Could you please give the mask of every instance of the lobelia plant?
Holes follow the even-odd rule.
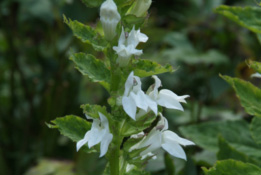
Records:
[[[187,95],[179,96],[169,90],[165,89],[159,90],[161,86],[161,80],[155,75],[157,74],[174,71],[170,65],[162,66],[153,61],[136,58],[142,54],[142,50],[136,48],[140,42],[146,43],[148,38],[145,34],[141,33],[139,28],[146,22],[147,11],[151,3],[149,0],[130,1],[114,0],[107,0],[103,2],[91,3],[91,1],[85,0],[86,5],[100,6],[100,19],[104,33],[100,33],[94,29],[77,21],[72,21],[64,17],[65,22],[72,30],[75,36],[80,39],[85,43],[92,45],[94,50],[104,53],[105,57],[104,60],[98,59],[93,55],[82,53],[73,53],[70,58],[75,64],[77,69],[84,75],[88,76],[91,81],[100,83],[109,93],[111,97],[108,99],[109,109],[103,106],[86,104],[81,106],[87,119],[86,121],[80,117],[70,115],[53,120],[48,126],[52,128],[56,128],[64,135],[77,142],[77,150],[82,149],[87,152],[100,151],[100,157],[105,156],[108,161],[104,174],[118,175],[129,174],[148,174],[142,168],[149,159],[155,159],[156,155],[155,151],[162,148],[173,156],[186,160],[186,154],[181,146],[194,145],[194,143],[179,136],[168,129],[168,120],[162,115],[163,107],[184,111],[181,102],[186,103],[185,98],[190,97]],[[146,92],[142,91],[140,78],[151,76],[156,81]]]

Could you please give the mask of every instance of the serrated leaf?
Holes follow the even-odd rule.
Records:
[[[223,15],[237,23],[242,26],[256,33],[261,33],[261,17],[260,19],[261,13],[261,8],[259,7],[233,7],[222,5],[215,9],[215,13],[216,12]]]
[[[216,165],[213,167],[209,169],[203,168],[204,174],[207,175],[260,175],[261,173],[261,169],[258,167],[254,165],[248,163],[244,163],[239,161],[231,160],[226,160],[224,161],[218,161]]]
[[[110,76],[110,72],[102,61],[97,59],[92,55],[83,53],[76,53],[71,55],[70,60],[71,60],[76,64],[76,68],[84,75],[86,75],[94,82],[99,82],[107,89],[109,89]]]
[[[104,0],[80,0],[88,7],[100,7]]]
[[[140,59],[133,61],[134,74],[137,76],[141,77],[145,77],[154,75],[169,72],[174,72],[174,70],[172,66],[168,64],[167,64],[164,66],[161,65],[156,62],[155,62],[149,60]]]
[[[257,117],[256,117],[252,119],[251,126],[251,133],[253,138],[257,144],[261,145],[261,118]]]
[[[76,142],[82,139],[87,131],[91,129],[91,122],[90,124],[87,120],[83,119],[80,117],[72,115],[68,115],[64,117],[56,118],[56,119],[51,121],[54,125],[50,128],[57,128],[60,132],[63,135],[71,139],[72,141]],[[96,151],[93,149],[89,149],[85,144],[82,149],[86,152],[92,152]]]
[[[238,151],[232,146],[221,136],[220,135],[218,143],[219,145],[219,150],[217,154],[218,160],[234,159],[235,160],[241,161],[247,163],[252,163],[258,165],[259,165],[258,161],[251,158],[244,153]]]
[[[250,60],[247,60],[247,63],[249,66],[250,67],[256,71],[256,72],[261,73],[261,63],[259,62],[254,61]]]
[[[208,122],[196,125],[192,125],[184,127],[179,128],[182,134],[187,138],[189,138],[199,146],[210,151],[214,152],[218,152],[218,136],[222,136],[230,145],[238,151],[243,153],[252,158],[256,159],[261,160],[261,147],[255,143],[251,136],[248,123],[242,120],[236,121],[222,121]]]
[[[108,46],[108,42],[102,37],[94,30],[90,27],[79,22],[75,20],[73,22],[70,18],[69,21],[64,15],[64,21],[71,29],[74,35],[75,36],[83,42],[86,43],[91,44],[96,51],[104,51]]]
[[[252,115],[259,117],[261,117],[261,89],[258,88],[252,84],[243,80],[237,79],[239,78],[234,78],[227,76],[220,76],[225,80],[233,87],[236,92],[237,96],[240,100],[241,105],[245,108],[246,112]]]

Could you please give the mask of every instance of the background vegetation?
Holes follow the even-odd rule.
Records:
[[[70,30],[63,22],[62,13],[68,17],[95,26],[99,16],[99,8],[88,8],[79,0],[1,0],[0,5],[0,166],[1,174],[8,175],[37,175],[57,174],[68,175],[76,173],[80,175],[92,174],[101,174],[105,165],[105,159],[99,159],[97,154],[76,153],[75,143],[60,135],[57,131],[49,129],[45,123],[65,114],[74,114],[84,117],[79,106],[85,103],[107,105],[107,92],[100,86],[91,82],[74,69],[72,62],[68,60],[68,56],[71,51],[82,51],[95,54],[90,46],[82,43],[73,36]],[[163,64],[168,62],[178,70],[172,74],[164,74],[160,76],[164,87],[172,90],[180,95],[189,94],[190,98],[185,106],[185,113],[178,113],[171,110],[166,111],[165,116],[170,120],[170,128],[182,135],[186,133],[184,126],[209,121],[219,122],[243,119],[249,123],[252,117],[245,113],[230,86],[221,78],[219,74],[234,76],[249,80],[252,72],[244,61],[249,58],[259,58],[261,54],[260,45],[255,34],[220,15],[213,12],[214,8],[222,4],[233,6],[257,6],[254,0],[154,0],[150,12],[150,17],[142,32],[149,36],[149,41],[141,46],[144,50],[143,58],[153,59]],[[167,173],[164,162],[174,161],[176,174],[185,175],[197,175],[202,174],[201,166],[209,167],[213,165],[217,159],[216,153],[204,149],[200,146],[187,148],[188,161],[186,162],[159,154],[157,161],[152,161],[147,168],[154,175],[162,175]],[[153,80],[149,78],[145,80],[150,85]],[[256,85],[261,82],[250,80]],[[102,54],[95,56],[102,58]]]

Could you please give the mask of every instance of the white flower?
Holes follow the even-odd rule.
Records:
[[[114,46],[113,49],[114,50],[117,52],[118,56],[117,62],[118,62],[121,67],[122,67],[126,66],[129,62],[130,58],[132,55],[136,55],[138,56],[142,54],[143,53],[142,50],[138,50],[136,49],[137,45],[141,42],[146,42],[148,39],[148,37],[144,34],[139,31],[141,30],[137,30],[137,32],[133,26],[133,28],[131,32],[130,32],[128,37],[126,37],[125,32],[123,27],[122,30],[121,35],[118,42],[118,46]]]
[[[154,86],[153,91],[150,92],[149,95],[152,99],[156,101],[158,105],[162,106],[167,108],[180,110],[183,111],[183,108],[180,102],[186,103],[185,98],[189,97],[189,95],[185,95],[181,96],[176,95],[175,93],[171,91],[166,89],[161,89],[163,90],[158,91],[158,89],[161,85],[161,81],[160,80],[157,76],[153,75],[155,76],[151,76],[154,78],[155,82]]]
[[[149,109],[151,109],[156,115],[157,113],[157,104],[147,95],[142,91],[141,86],[141,82],[139,77],[136,76],[135,77],[133,72],[131,72],[126,81],[125,85],[125,89],[124,94],[122,98],[122,102],[123,108],[128,115],[133,119],[136,120],[136,115],[137,107],[145,111],[146,111]]]
[[[133,5],[133,6],[128,13],[128,14],[132,14],[138,16],[136,17],[140,17],[144,16],[145,13],[149,8],[151,6],[152,0],[137,0]]]
[[[77,142],[77,151],[84,145],[87,143],[88,143],[88,147],[90,148],[95,145],[100,143],[100,157],[104,156],[106,154],[109,145],[112,140],[113,136],[110,132],[109,129],[109,124],[107,119],[103,114],[99,112],[100,119],[92,118],[86,115],[87,119],[93,119],[92,127],[91,130],[87,131],[83,139]]]
[[[121,17],[117,10],[117,7],[113,0],[107,0],[101,5],[100,12],[100,18],[104,32],[105,38],[110,41],[111,40],[116,36],[116,29],[117,25],[119,22],[121,18]]]
[[[158,149],[162,147],[163,149],[173,156],[176,157],[186,160],[186,155],[183,149],[180,145],[186,146],[189,145],[195,145],[194,143],[186,139],[184,139],[180,137],[175,133],[169,130],[167,130],[168,128],[168,123],[165,117],[163,117],[160,113],[160,120],[157,125],[152,129],[148,135],[143,138],[140,142],[133,146],[130,150],[131,151],[135,149],[140,149],[145,147],[149,147],[147,149],[142,152],[141,152],[140,156],[145,156]]]
[[[259,73],[255,73],[251,75],[251,78],[261,78],[261,74]]]

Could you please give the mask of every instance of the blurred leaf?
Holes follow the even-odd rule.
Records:
[[[232,78],[228,76],[220,76],[225,80],[233,87],[236,92],[237,96],[240,100],[242,106],[245,108],[246,112],[252,115],[259,117],[261,117],[261,89],[258,88],[250,83],[243,80],[241,80],[237,78]]]
[[[74,35],[83,42],[86,43],[91,44],[96,51],[103,51],[107,48],[108,44],[109,43],[94,30],[90,27],[79,22],[75,20],[76,21],[72,21],[71,19],[68,20],[64,15],[64,22],[70,27],[73,32]]]
[[[216,12],[225,16],[242,26],[256,33],[261,33],[261,17],[260,19],[261,13],[261,8],[259,7],[243,7],[245,8],[239,7],[232,7],[223,5],[215,9],[215,13]]]
[[[241,152],[240,152],[235,149],[230,145],[229,144],[221,135],[219,138],[219,150],[217,154],[218,160],[222,160],[231,159],[238,160],[247,163],[252,163],[258,165],[260,165],[257,160],[255,160],[247,156],[245,153]]]
[[[83,75],[87,75],[93,82],[100,82],[108,91],[110,84],[110,72],[105,65],[101,60],[95,58],[93,55],[81,53],[74,53],[76,54],[72,54],[70,58],[76,65],[76,67]]]
[[[256,159],[261,160],[261,147],[255,143],[256,142],[252,139],[248,124],[242,120],[236,121],[222,121],[208,122],[196,125],[192,125],[184,127],[179,128],[181,132],[185,137],[189,138],[193,141],[199,146],[203,148],[214,152],[218,152],[218,136],[222,136],[230,145],[238,151],[246,154],[246,155]]]
[[[217,158],[216,153],[210,152],[212,151],[204,150],[200,152],[195,154],[193,157],[194,161],[199,165],[206,166],[210,167],[208,166],[213,166],[217,160]]]
[[[91,129],[91,123],[86,120],[76,116],[72,115],[68,115],[68,116],[57,118],[56,119],[51,121],[54,125],[50,124],[47,126],[50,128],[57,128],[60,132],[63,135],[71,139],[72,141],[77,142],[82,139],[83,139],[86,132]],[[89,149],[85,144],[82,149],[86,152],[89,153],[89,152],[93,152],[95,151],[94,148]]]
[[[249,59],[248,61],[247,59],[247,64],[253,69],[255,69],[253,70],[259,73],[261,73],[261,63],[259,62],[253,61]]]
[[[257,144],[261,145],[261,118],[259,117],[255,117],[252,119],[251,126],[251,133],[253,138],[256,142]]]
[[[26,171],[25,175],[75,175],[74,170],[74,165],[72,162],[52,160],[44,159],[43,159],[39,161],[38,165],[32,168],[27,172]]]
[[[165,153],[164,158],[165,165],[166,169],[168,175],[175,175],[175,166],[172,159],[168,153]]]
[[[244,163],[239,161],[231,160],[226,160],[224,161],[218,161],[216,165],[213,167],[209,169],[203,168],[204,174],[207,175],[257,175],[261,174],[261,169],[258,167],[254,165],[248,163]]]
[[[102,5],[100,4],[102,4],[104,0],[80,0],[88,7],[98,7]]]
[[[133,61],[134,73],[137,76],[141,77],[145,77],[154,75],[169,72],[174,72],[174,70],[172,66],[168,64],[167,64],[164,66],[161,65],[156,62],[154,62],[149,60],[139,59]]]

